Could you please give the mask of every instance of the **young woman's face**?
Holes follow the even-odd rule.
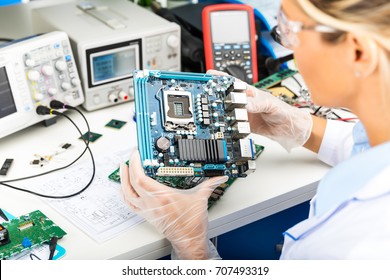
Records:
[[[293,44],[292,48],[298,68],[310,90],[312,100],[315,104],[330,107],[348,107],[353,97],[353,71],[349,62],[354,59],[353,54],[348,48],[350,48],[347,44],[340,42],[332,44],[322,39],[321,33],[310,30],[304,30],[297,33],[291,33],[286,37],[290,38]],[[285,16],[285,21],[296,21],[301,22],[306,26],[310,26],[318,24],[304,13],[296,2],[296,0],[283,0],[281,9]]]

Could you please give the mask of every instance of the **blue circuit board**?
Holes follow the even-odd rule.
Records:
[[[256,149],[253,140],[246,137],[250,134],[250,129],[247,112],[245,108],[247,102],[246,91],[246,84],[237,81],[231,76],[217,76],[205,74],[145,70],[134,72],[135,112],[136,110],[138,147],[146,174],[151,177],[167,176],[172,177],[207,177],[223,175],[227,175],[232,178],[244,177],[255,170],[255,157]]]

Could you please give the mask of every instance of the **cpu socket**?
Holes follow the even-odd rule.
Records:
[[[190,92],[184,91],[167,90],[163,92],[164,98],[164,127],[169,131],[184,130],[188,130],[192,131],[195,130],[193,108],[192,94]]]

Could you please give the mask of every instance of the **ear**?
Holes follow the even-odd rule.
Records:
[[[379,61],[378,56],[379,58],[378,46],[373,40],[365,36],[357,35],[352,33],[348,33],[347,37],[347,41],[354,53],[354,59],[352,66],[356,76],[368,77],[372,74],[377,70]]]

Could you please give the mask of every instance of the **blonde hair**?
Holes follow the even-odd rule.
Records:
[[[370,42],[371,49],[379,63],[379,70],[381,74],[382,84],[383,89],[388,103],[390,100],[390,11],[390,0],[297,0],[300,6],[307,15],[320,23],[334,28],[342,33],[336,33],[336,39],[346,32],[350,32],[362,36],[373,42]],[[337,41],[335,40],[327,40],[330,41]]]

